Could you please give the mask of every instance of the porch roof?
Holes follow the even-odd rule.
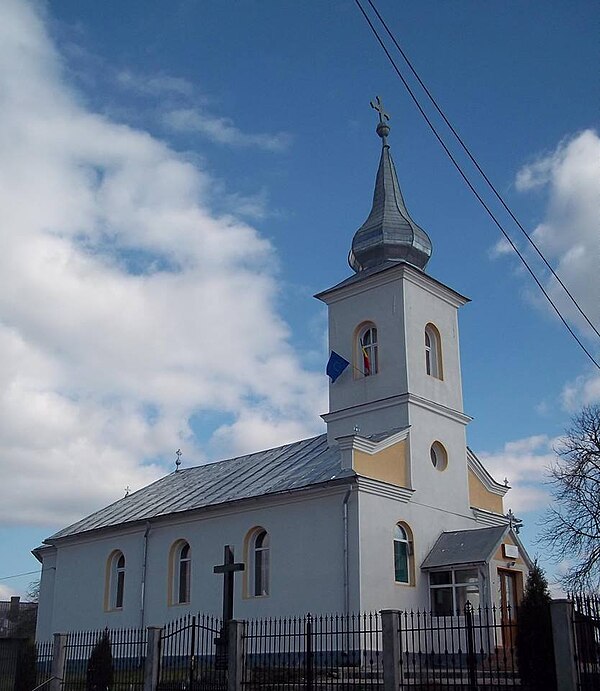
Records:
[[[501,540],[509,529],[508,524],[469,530],[443,532],[421,565],[422,569],[427,569],[471,563],[485,563],[489,561]]]

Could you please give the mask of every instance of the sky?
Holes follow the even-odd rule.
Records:
[[[565,330],[434,139],[351,0],[258,1],[58,0],[54,2],[0,1],[0,487],[0,599],[25,592],[40,566],[29,551],[58,529],[173,470],[177,448],[186,467],[284,443],[325,431],[319,415],[327,411],[327,344],[325,307],[311,296],[350,275],[347,256],[353,234],[369,214],[380,145],[369,101],[379,94],[391,118],[391,148],[410,215],[429,233],[435,250],[426,272],[473,300],[460,313],[463,386],[469,444],[499,481],[507,477],[512,487],[504,503],[526,522],[521,535],[532,557],[539,554],[551,578],[569,563],[551,564],[535,540],[551,495],[545,479],[559,438],[580,406],[600,401],[600,375]],[[594,323],[600,325],[600,181],[598,4],[591,1],[407,2],[380,0],[377,5],[419,73],[499,190]],[[568,305],[535,259],[531,260],[584,344],[598,359],[600,342]],[[517,245],[531,257],[515,226],[486,193]]]

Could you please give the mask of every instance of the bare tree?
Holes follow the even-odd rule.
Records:
[[[572,419],[572,423],[559,445],[555,450],[559,457],[551,471],[554,503],[545,516],[545,525],[540,541],[549,547],[556,560],[572,560],[572,565],[561,579],[562,586],[569,591],[600,589],[600,406],[595,405],[586,407]]]
[[[39,603],[40,583],[42,582],[38,579],[29,583],[26,593],[27,601],[34,603]]]

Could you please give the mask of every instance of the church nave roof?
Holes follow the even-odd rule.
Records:
[[[185,469],[174,472],[75,523],[51,536],[46,542],[83,533],[152,519],[176,513],[196,510],[241,500],[297,490],[352,475],[354,471],[342,471],[340,449],[327,445],[327,434],[318,436],[278,447],[225,460]]]

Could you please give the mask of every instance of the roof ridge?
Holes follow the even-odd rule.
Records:
[[[198,467],[216,466],[225,463],[231,463],[236,460],[240,461],[244,459],[250,460],[253,456],[257,456],[261,454],[266,454],[273,456],[274,452],[284,450],[282,459],[275,469],[285,463],[289,457],[292,447],[310,442],[315,440],[320,437],[312,437],[307,439],[278,447],[274,447],[265,451],[257,452],[211,464],[207,464]],[[237,478],[237,486],[238,490],[244,485],[252,481],[252,478],[257,476],[261,469],[255,461],[246,470],[243,476]],[[210,501],[210,497],[215,495],[224,481],[236,474],[236,468],[232,468],[230,473],[227,476],[218,478],[218,481],[213,483],[204,496],[207,501]],[[191,496],[197,496],[200,489]],[[268,461],[268,458],[263,460]]]
[[[246,458],[250,458],[253,456],[290,447],[322,437],[327,437],[326,433],[323,433],[316,435],[277,446],[275,446],[245,454],[240,455],[214,461],[208,461],[188,468],[177,470],[178,474],[180,474],[208,466],[215,466],[224,463]],[[177,471],[173,471],[167,475],[172,475]]]

